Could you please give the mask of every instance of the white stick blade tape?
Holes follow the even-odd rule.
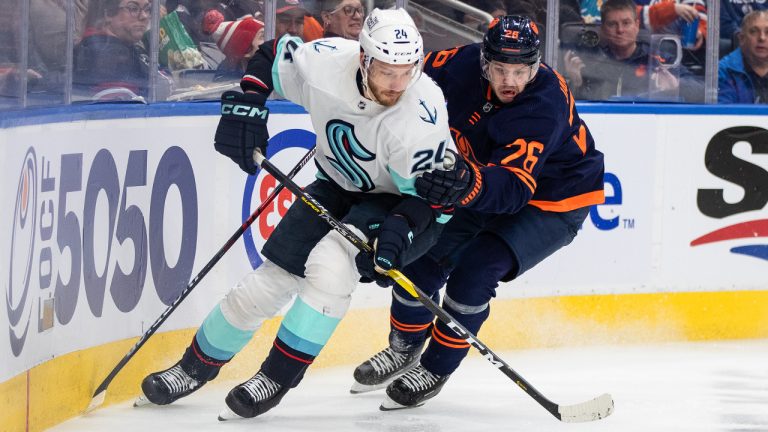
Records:
[[[573,405],[558,407],[562,422],[583,422],[599,420],[609,416],[614,411],[614,402],[612,398],[609,394],[604,394],[594,399],[586,402]]]
[[[93,397],[85,411],[87,413],[93,411],[104,403],[106,396],[106,390],[102,391]]]

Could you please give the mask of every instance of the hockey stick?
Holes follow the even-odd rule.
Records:
[[[113,369],[96,390],[85,412],[89,412],[102,405],[105,399],[107,388],[115,377],[120,371],[152,335],[156,332],[159,327],[187,296],[211,269],[260,215],[284,187],[284,183],[282,181],[262,203],[227,241],[202,269],[188,284],[172,304],[164,311]],[[292,178],[311,160],[314,155],[316,148],[312,147],[287,175],[281,173],[282,178]]]
[[[476,337],[415,285],[403,274],[398,270],[388,270],[387,275],[419,301],[462,338],[480,352],[483,356],[487,360],[515,382],[519,387],[559,420],[566,422],[581,422],[598,420],[606,417],[613,412],[614,405],[612,397],[607,393],[588,401],[572,405],[565,406],[556,404],[544,396]],[[361,251],[369,253],[373,252],[372,247],[364,241],[327,211],[322,205],[293,182],[289,177],[282,173],[260,153],[254,152],[254,159],[259,165],[299,198],[320,217]]]

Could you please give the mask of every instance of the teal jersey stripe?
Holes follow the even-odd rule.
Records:
[[[229,360],[245,346],[252,338],[254,331],[244,330],[239,329],[230,324],[223,315],[218,304],[208,315],[199,329],[196,335],[196,340],[205,354],[216,359],[223,360]]]
[[[410,195],[417,196],[415,185],[415,177],[407,179],[402,177],[395,171],[387,167],[387,169],[394,183],[400,192],[404,195]]]
[[[293,41],[299,45],[305,43],[298,37],[293,37],[286,33],[278,42],[275,51],[275,60],[272,65],[272,77],[274,90],[282,97],[285,98],[279,76],[278,67],[279,60],[282,56],[286,46],[289,41]]]
[[[407,195],[418,196],[415,189],[415,182],[416,178],[406,179],[400,176],[397,172],[393,170],[388,167],[388,171],[390,174],[393,181],[403,195]],[[436,217],[436,221],[441,224],[447,223],[452,217],[452,215],[448,215],[441,213]]]
[[[290,347],[298,351],[317,357],[324,346],[324,344],[317,344],[306,340],[296,335],[285,327],[284,325],[281,325],[278,331],[277,336],[278,338]]]
[[[441,224],[444,224],[448,222],[452,217],[452,215],[441,213],[440,214],[436,219],[437,222]]]
[[[286,314],[282,322],[281,329],[283,328],[292,334],[295,338],[291,341],[281,338],[285,342],[291,347],[298,350],[315,356],[327,342],[333,333],[341,319],[327,316],[317,311],[305,303],[298,297],[291,308]],[[285,336],[290,339],[290,334]]]

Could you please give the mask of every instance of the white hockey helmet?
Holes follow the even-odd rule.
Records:
[[[415,65],[409,86],[416,82],[420,76],[424,57],[423,40],[413,20],[403,8],[382,10],[375,7],[365,19],[359,38],[361,50],[364,56],[361,71],[363,75],[363,85],[367,88],[367,82],[368,72],[373,59],[389,64],[397,65],[410,64]]]
[[[413,20],[404,9],[383,10],[376,8],[366,17],[359,39],[361,48],[366,55],[388,64],[414,64],[423,60],[423,43],[422,38]]]

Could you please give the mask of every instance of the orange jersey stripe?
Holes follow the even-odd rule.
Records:
[[[580,208],[603,203],[604,201],[604,190],[599,190],[575,196],[559,201],[549,201],[533,200],[529,201],[529,204],[541,209],[541,210],[555,212],[565,212]]]
[[[390,321],[395,328],[402,331],[409,332],[417,332],[422,331],[428,328],[431,324],[431,322],[426,324],[408,324],[402,323],[394,319],[394,317],[390,316]]]
[[[452,348],[461,349],[465,349],[470,347],[469,343],[464,342],[464,340],[450,337],[439,331],[437,327],[433,327],[432,334],[433,340],[447,347]]]
[[[503,168],[515,174],[530,190],[533,195],[537,186],[536,182],[530,174],[523,170],[517,167],[509,167],[499,165]]]
[[[470,169],[472,169],[475,175],[474,180],[474,184],[471,192],[461,200],[460,205],[466,205],[472,201],[480,192],[482,188],[482,176],[479,169],[475,164],[469,163],[468,165]]]

